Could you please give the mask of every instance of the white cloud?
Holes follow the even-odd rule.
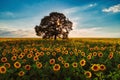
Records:
[[[12,12],[8,11],[4,12],[0,12],[0,16],[7,17],[14,17],[16,15]]]
[[[86,38],[90,37],[91,39],[91,37],[96,38],[116,38],[120,37],[120,32],[107,32],[103,29],[105,28],[97,27],[94,27],[90,28],[86,28],[78,29],[74,29],[74,30],[70,32],[69,37],[79,38],[82,37],[86,37]]]
[[[99,27],[93,27],[91,28],[86,28],[78,29],[74,29],[74,30],[70,32],[69,36],[72,37],[91,37],[95,36],[96,38],[95,34],[96,36],[96,32],[97,33],[101,30],[103,29]]]
[[[34,35],[36,35],[34,29],[22,30],[24,29],[12,29],[4,28],[0,28],[0,37],[38,37]]]
[[[97,5],[97,3],[92,3],[94,4],[90,4],[89,7],[93,7]]]
[[[19,36],[24,37],[36,37],[34,29],[33,30],[27,29],[29,30],[19,30],[13,31],[10,33],[18,35],[19,38]]]
[[[67,8],[67,9],[59,10],[63,13],[73,22],[73,29],[77,28],[76,28],[81,26],[81,23],[80,22],[86,19],[85,18],[83,19],[83,16],[80,15],[82,14],[82,11],[86,10],[92,7],[95,7],[97,5],[97,3],[93,3],[93,4],[88,4],[84,6],[76,6],[77,7]],[[78,14],[78,12],[81,13],[81,14]],[[77,13],[77,14],[76,14]],[[75,14],[76,14],[76,15]]]
[[[108,8],[105,8],[101,11],[106,12],[111,12],[115,13],[120,12],[120,4],[119,4],[112,6]]]
[[[79,17],[71,17],[70,15],[69,19],[70,17],[70,20],[73,24],[73,29],[77,29],[75,28],[79,27],[81,18]]]
[[[39,37],[37,36],[36,35],[35,30],[34,29],[35,25],[39,25],[40,24],[41,16],[44,16],[42,15],[35,15],[37,16],[27,17],[29,18],[24,18],[12,20],[6,20],[8,21],[4,20],[0,20],[0,37]]]
[[[110,37],[108,38],[120,37],[120,33],[118,32],[115,33],[111,32],[107,32],[103,31],[103,28],[99,27],[98,28],[94,27],[90,28],[85,28],[79,29],[75,29],[70,32],[69,37],[78,37],[76,38],[85,37],[99,37],[97,38],[102,37],[107,38]],[[24,38],[28,37],[39,38],[39,36],[36,36],[34,29],[22,30],[24,29],[14,29],[0,28],[0,37],[18,37],[16,38],[22,37],[26,37]]]
[[[80,10],[80,7],[71,7],[73,8],[68,8],[63,10],[62,12],[67,15],[70,14],[74,13]]]
[[[92,3],[94,4],[90,4],[83,6],[78,6],[70,8],[69,8],[62,10],[63,13],[67,15],[70,14],[77,13],[75,12],[82,11],[88,9],[92,7],[94,7],[98,4],[96,3]]]

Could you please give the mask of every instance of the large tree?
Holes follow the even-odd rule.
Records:
[[[63,13],[53,12],[48,15],[50,16],[46,16],[43,18],[42,19],[39,26],[37,24],[35,27],[35,31],[37,36],[42,36],[44,40],[45,39],[54,38],[55,40],[58,36],[58,38],[63,38],[64,39],[68,38],[69,31],[73,30],[72,29],[72,25],[73,25],[71,21],[70,22],[68,18],[66,18],[66,17]]]

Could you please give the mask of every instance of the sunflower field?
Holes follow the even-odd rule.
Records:
[[[120,80],[120,39],[107,39],[83,38],[64,40],[46,40],[30,38],[26,39],[13,39],[1,38],[0,41],[0,80]]]

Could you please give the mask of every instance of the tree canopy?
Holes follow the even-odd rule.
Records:
[[[68,37],[69,32],[73,29],[72,28],[73,23],[67,18],[66,17],[63,13],[53,12],[52,12],[47,16],[45,16],[45,17],[41,19],[40,25],[36,25],[35,27],[35,31],[37,36],[42,36],[43,39],[47,39],[52,38],[56,39],[57,38],[67,39]]]

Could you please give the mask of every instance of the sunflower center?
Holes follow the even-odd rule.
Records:
[[[55,69],[58,69],[60,67],[56,66],[55,65]]]
[[[6,70],[3,68],[1,68],[1,71],[4,72]]]
[[[96,66],[93,67],[95,70],[99,68]]]

